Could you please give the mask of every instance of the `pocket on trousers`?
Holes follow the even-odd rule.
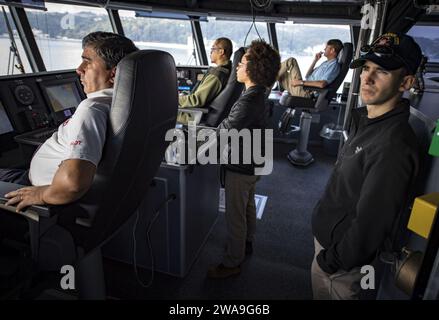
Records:
[[[330,286],[331,290],[331,296],[332,296],[338,299],[358,299],[358,296],[361,289],[360,284],[361,279],[363,275],[360,272],[360,268],[354,268],[348,272],[344,271],[339,271],[333,274],[329,275]]]

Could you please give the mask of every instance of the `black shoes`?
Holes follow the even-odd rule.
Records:
[[[240,274],[241,270],[239,266],[235,267],[228,267],[224,266],[221,262],[221,264],[209,268],[207,273],[207,277],[213,279],[222,279],[230,277],[236,275]]]
[[[211,267],[208,270],[207,277],[213,279],[221,279],[226,278],[240,274],[241,270],[239,266],[235,267],[227,267],[221,263],[219,265]],[[245,251],[245,255],[251,255],[253,252],[253,246],[251,241],[246,241]]]

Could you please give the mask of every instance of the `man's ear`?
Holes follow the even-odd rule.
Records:
[[[405,75],[403,79],[400,86],[399,91],[402,92],[410,90],[413,86],[414,84],[416,79],[414,75]]]
[[[113,67],[111,70],[109,82],[113,84],[114,84],[114,80],[116,73],[116,67]]]

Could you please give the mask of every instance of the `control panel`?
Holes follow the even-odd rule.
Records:
[[[26,75],[4,76],[0,77],[0,99],[2,106],[15,133],[18,134],[44,128],[50,128],[58,125],[67,118],[72,115],[76,107],[85,97],[77,75],[74,71],[67,71],[65,72],[51,72],[37,73]]]
[[[52,134],[60,124],[72,115],[79,104],[86,97],[84,93],[78,77],[74,70],[67,71],[45,72],[20,75],[4,76],[0,76],[0,154],[5,151],[11,150],[16,148],[16,142],[39,145],[43,142],[48,134]]]
[[[208,68],[208,66],[176,66],[177,74],[178,90],[179,94],[189,94],[197,84],[197,83],[201,81],[204,75]]]

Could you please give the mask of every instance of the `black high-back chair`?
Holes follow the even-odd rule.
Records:
[[[231,73],[228,80],[227,84],[217,97],[213,100],[207,108],[207,113],[203,114],[201,121],[204,125],[212,127],[217,127],[228,115],[233,105],[239,97],[242,92],[244,88],[244,84],[237,81],[236,69],[242,57],[245,53],[244,47],[242,47],[235,51],[232,66]]]
[[[202,124],[203,126],[216,127],[227,117],[233,105],[239,97],[244,88],[244,84],[237,82],[236,69],[242,57],[245,53],[245,49],[241,46],[234,54],[231,71],[226,85],[214,100],[208,105],[202,108],[180,108],[178,112],[184,112],[192,114],[197,124]]]
[[[165,139],[166,131],[175,127],[177,112],[177,96],[175,64],[171,55],[165,52],[154,50],[142,50],[128,55],[118,64],[114,89],[114,95],[110,111],[107,135],[102,157],[90,190],[79,200],[69,205],[45,207],[30,207],[27,211],[39,215],[39,223],[30,219],[31,244],[34,259],[38,261],[42,269],[55,269],[64,264],[73,264],[76,272],[76,282],[80,298],[91,299],[105,298],[105,286],[100,248],[123,224],[135,211],[148,192],[148,188],[161,163],[168,143]],[[1,182],[0,189],[7,190],[8,186]],[[56,257],[58,251],[63,257]],[[16,189],[16,184],[8,189]]]
[[[340,52],[337,59],[340,66],[340,72],[333,82],[323,89],[312,87],[305,87],[303,88],[315,93],[311,98],[292,96],[285,90],[279,102],[279,104],[288,108],[282,117],[279,126],[280,132],[299,132],[299,136],[297,148],[291,151],[288,155],[288,159],[295,165],[306,166],[314,161],[312,155],[308,152],[307,148],[312,117],[311,112],[320,112],[327,109],[331,101],[336,95],[338,89],[342,83],[349,69],[349,66],[353,56],[353,47],[352,43],[344,43],[343,48]],[[302,111],[300,122],[300,126],[291,130],[292,126],[292,119],[294,115],[295,109],[301,109]]]

